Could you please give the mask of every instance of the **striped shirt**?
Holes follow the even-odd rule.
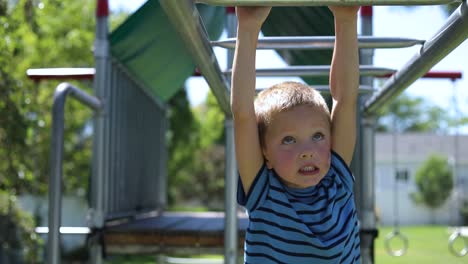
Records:
[[[246,195],[240,182],[238,188],[238,202],[246,208],[249,216],[249,225],[246,232],[244,261],[251,264],[282,263],[294,264],[307,263],[361,263],[358,221],[354,200],[353,189],[354,178],[349,168],[337,153],[332,152],[330,169],[326,176],[315,186],[303,189],[290,188],[281,183],[277,174],[263,165],[251,186],[249,193]]]

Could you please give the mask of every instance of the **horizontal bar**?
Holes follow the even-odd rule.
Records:
[[[320,92],[325,94],[330,93],[330,89],[328,85],[312,85],[309,87],[311,87]],[[372,93],[375,90],[370,86],[360,86],[359,89],[359,93],[362,94]],[[266,89],[267,88],[257,88],[256,91],[258,93]]]
[[[294,37],[263,37],[258,40],[257,49],[334,49],[335,36],[309,37],[296,36]],[[368,36],[358,36],[358,42],[359,48],[365,48],[369,49],[378,48],[401,48],[410,47],[416,45],[421,45],[425,42],[422,40],[403,38],[375,37]],[[235,38],[228,38],[228,39],[217,41],[211,41],[212,46],[216,46],[224,48],[233,49],[235,48],[236,40]]]
[[[28,69],[26,73],[29,78],[36,81],[47,80],[63,80],[67,79],[78,80],[91,80],[94,78],[95,70],[94,68],[42,68],[40,69]]]
[[[299,76],[303,77],[308,76],[328,76],[330,71],[330,66],[326,65],[316,65],[314,66],[291,66],[280,68],[264,68],[256,70],[256,76],[280,77],[283,76]],[[391,74],[395,72],[395,70],[386,68],[370,66],[366,65],[360,65],[360,76],[381,76]],[[227,75],[231,74],[231,69],[228,70],[223,72]]]
[[[90,228],[86,227],[60,227],[60,234],[82,235],[89,234],[91,233],[91,232]],[[36,227],[35,229],[35,233],[42,234],[48,234],[49,232],[49,228],[47,227]]]
[[[438,32],[432,38],[425,42],[422,48],[397,72],[383,84],[382,88],[364,103],[364,114],[369,115],[376,114],[378,110],[390,103],[396,97],[419,78],[423,76],[435,65],[450,53],[468,38],[468,8],[465,0],[452,14]]]
[[[462,77],[462,72],[458,71],[430,71],[423,75],[421,78],[425,78],[442,79],[449,79],[454,80],[463,78]],[[395,74],[387,74],[389,75],[380,76],[384,78],[388,78],[394,75]]]
[[[455,1],[457,0],[196,0],[197,3],[202,3],[210,5],[223,6],[317,6],[340,5],[369,5],[373,6],[382,5],[401,5],[405,6],[410,5],[437,5],[446,4],[454,2],[461,2],[461,0]]]

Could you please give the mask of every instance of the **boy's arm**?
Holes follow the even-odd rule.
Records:
[[[333,105],[331,114],[332,126],[332,149],[340,155],[348,165],[351,163],[355,145],[356,137],[356,118],[357,100],[359,84],[359,64],[357,34],[357,12],[360,7],[354,6],[334,6],[329,8],[333,12],[335,20],[335,44],[331,66],[330,75],[330,84],[331,94],[333,98]]]
[[[233,114],[236,158],[239,172],[245,193],[248,193],[251,185],[255,177],[263,163],[263,155],[260,145],[254,105],[256,78],[255,57],[258,38],[261,26],[268,14],[271,8],[267,7],[237,7],[236,11],[238,19],[238,26],[237,39],[234,57],[232,73],[231,96],[231,109]]]

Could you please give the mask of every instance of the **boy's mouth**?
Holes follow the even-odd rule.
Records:
[[[319,170],[320,169],[314,166],[306,166],[304,167],[303,167],[298,171],[302,174],[308,174],[306,175],[314,174],[318,173]]]

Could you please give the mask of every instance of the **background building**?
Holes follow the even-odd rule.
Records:
[[[395,135],[387,133],[377,133],[375,141],[375,148],[376,207],[381,225],[390,225],[394,223],[394,216],[398,215],[400,225],[440,224],[445,225],[456,225],[461,223],[459,209],[462,200],[468,198],[468,135],[458,135],[460,136],[426,133],[407,133]],[[454,167],[454,188],[451,196],[443,206],[433,211],[423,205],[416,204],[411,198],[411,193],[417,192],[415,180],[416,171],[429,156],[434,153],[446,156]],[[397,180],[398,188],[397,202],[399,211],[395,213],[395,180],[394,153],[396,153],[396,162],[398,171],[408,171],[408,181]]]

